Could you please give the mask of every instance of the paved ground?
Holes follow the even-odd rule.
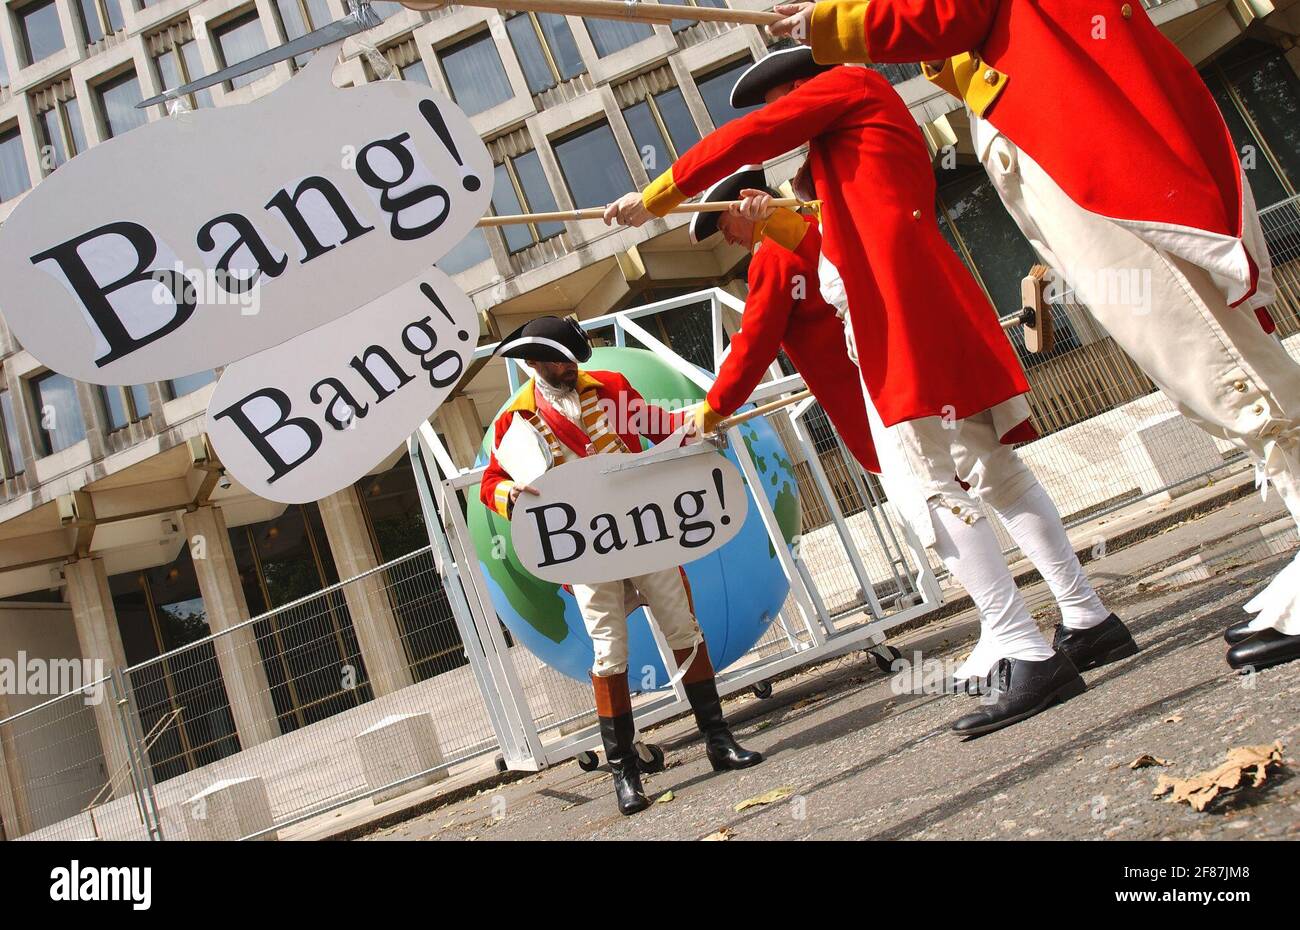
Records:
[[[975,699],[911,692],[911,679],[886,677],[862,654],[851,655],[780,682],[772,700],[743,697],[726,704],[739,739],[769,756],[765,764],[745,772],[713,774],[691,725],[679,720],[650,731],[649,737],[668,749],[669,768],[647,780],[648,791],[662,801],[634,818],[618,816],[606,772],[583,773],[573,762],[454,802],[370,835],[370,839],[702,838],[726,828],[734,839],[945,838],[1300,838],[1300,779],[1294,778],[1294,747],[1300,737],[1300,663],[1238,677],[1224,664],[1221,630],[1242,618],[1241,605],[1290,559],[1296,538],[1277,505],[1251,496],[1090,563],[1089,571],[1107,603],[1127,620],[1144,651],[1137,656],[1087,674],[1088,693],[1018,726],[971,741],[961,741],[947,728]],[[1264,788],[1241,793],[1200,813],[1151,797],[1160,772],[1185,777],[1216,766],[1230,747],[1278,741],[1287,745],[1288,767]],[[918,650],[924,660],[954,661],[970,649],[978,628],[969,611],[895,641],[906,654]],[[1045,630],[1056,621],[1042,584],[1025,590]],[[736,812],[736,804],[775,789],[789,789],[786,799]],[[1169,767],[1132,770],[1129,764],[1144,752],[1169,761]]]

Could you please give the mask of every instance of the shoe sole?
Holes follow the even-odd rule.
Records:
[[[1007,727],[1041,713],[1057,703],[1062,703],[1085,692],[1088,688],[1082,678],[1077,678],[1058,688],[1032,709],[990,724],[956,732],[963,737],[977,737]]]
[[[1076,669],[1081,672],[1095,669],[1115,661],[1133,656],[1139,652],[1140,648],[1134,640],[1130,637],[1127,642],[1118,645],[1084,665],[1076,665]]]
[[[1229,667],[1234,670],[1247,674],[1252,672],[1274,667],[1296,661],[1300,660],[1300,653],[1264,662],[1250,662],[1237,665],[1228,660]]]
[[[733,766],[723,761],[716,761],[711,758],[709,760],[714,772],[741,770],[759,765],[764,761],[764,757],[760,755],[756,760],[746,764]]]

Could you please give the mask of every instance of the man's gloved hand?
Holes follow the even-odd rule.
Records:
[[[727,417],[711,408],[708,402],[704,401],[695,409],[693,421],[696,431],[701,435],[714,432],[718,424]]]

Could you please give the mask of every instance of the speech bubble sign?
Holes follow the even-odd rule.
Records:
[[[448,99],[413,82],[383,81],[340,90],[330,83],[337,47],[320,50],[300,74],[270,95],[243,106],[202,109],[152,122],[80,154],[30,193],[0,229],[0,299],[13,334],[43,364],[70,377],[98,384],[133,384],[173,378],[244,358],[349,313],[415,276],[460,242],[489,207],[493,176],[492,159],[466,116]]]
[[[686,564],[723,546],[739,533],[747,512],[748,496],[739,470],[722,455],[706,448],[668,457],[653,449],[631,455],[594,455],[564,463],[532,482],[539,495],[522,494],[516,503],[511,518],[511,542],[522,565],[539,579],[562,584],[596,584],[633,577]],[[610,460],[630,459],[640,456],[654,456],[654,460],[634,469]]]
[[[457,385],[478,341],[478,316],[471,300],[442,271],[433,269],[341,318],[225,368],[209,402],[207,430],[220,460],[229,472],[257,496],[286,504],[318,500],[358,480],[420,425]]]

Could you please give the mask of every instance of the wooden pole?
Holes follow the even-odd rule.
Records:
[[[577,210],[495,216],[485,216],[476,224],[480,227],[493,227],[529,223],[558,222],[603,219],[605,207],[592,207]],[[673,208],[668,212],[678,214],[685,213],[724,212],[743,201],[710,201],[712,202],[686,203]],[[810,203],[794,198],[772,199],[772,207],[800,208],[810,206]]]
[[[756,407],[748,411],[733,415],[718,422],[715,427],[715,432],[720,432],[748,421],[809,398],[813,396],[810,390],[806,389],[797,393]]]
[[[455,5],[464,5],[510,11],[525,11],[663,24],[676,20],[708,21],[765,26],[783,19],[778,13],[650,2],[622,2],[618,0],[458,0],[454,3],[446,0],[401,0],[404,6],[417,10],[433,10]]]

